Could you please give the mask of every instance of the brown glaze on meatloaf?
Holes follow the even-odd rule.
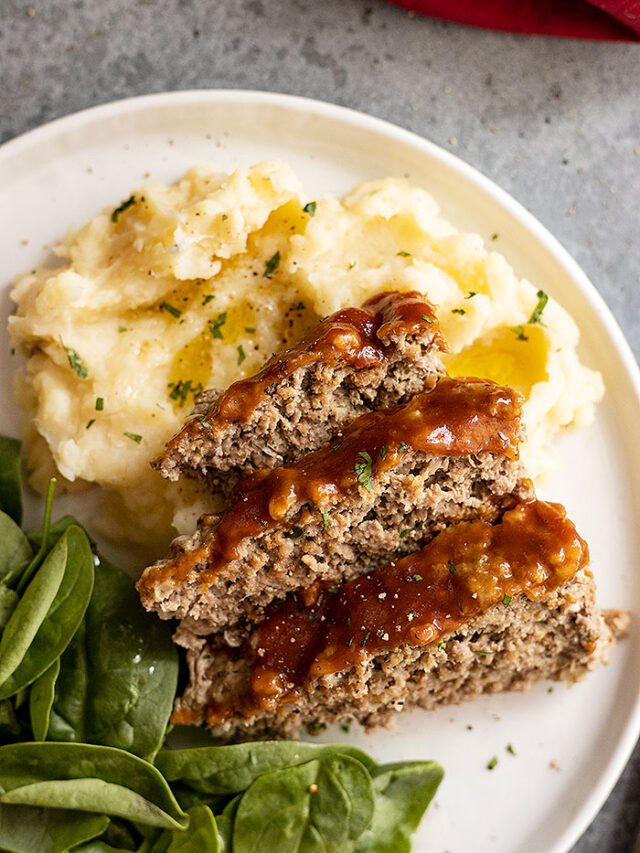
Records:
[[[188,647],[191,682],[174,713],[174,722],[206,722],[216,734],[246,737],[270,733],[296,735],[302,727],[355,718],[369,727],[390,721],[396,711],[469,700],[483,692],[525,688],[544,677],[573,681],[602,661],[615,633],[625,626],[618,613],[605,617],[595,609],[593,580],[587,569],[588,549],[560,505],[531,500],[508,511],[497,525],[477,521],[451,526],[419,552],[332,589],[302,590],[247,632],[242,646],[232,650],[217,638],[203,639],[181,629],[177,641]]]
[[[228,628],[293,589],[309,586],[317,580],[332,582],[361,574],[381,560],[392,558],[397,550],[415,551],[448,523],[475,518],[494,520],[517,498],[530,494],[530,485],[521,479],[517,446],[521,431],[520,394],[485,381],[444,379],[434,388],[403,405],[365,415],[346,429],[340,439],[298,461],[271,472],[259,472],[236,486],[230,508],[222,515],[202,517],[194,537],[175,540],[172,558],[147,569],[137,585],[144,605],[166,617],[189,618],[203,632]]]
[[[183,471],[212,479],[227,492],[242,474],[275,466],[297,458],[318,447],[363,413],[407,400],[412,395],[433,386],[438,376],[445,373],[438,353],[445,348],[433,306],[416,292],[378,294],[359,308],[346,308],[322,320],[294,348],[275,354],[257,374],[232,384],[224,393],[208,390],[199,397],[195,412],[154,464],[164,476],[175,481]]]

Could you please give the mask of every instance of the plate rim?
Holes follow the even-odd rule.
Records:
[[[545,248],[576,286],[581,295],[598,315],[635,393],[636,401],[640,403],[640,367],[623,332],[604,299],[586,274],[564,246],[529,210],[490,178],[452,152],[446,150],[418,133],[362,111],[319,99],[264,90],[201,88],[169,91],[133,96],[96,105],[62,116],[5,141],[0,147],[0,165],[5,160],[62,132],[69,132],[103,119],[136,111],[201,103],[270,105],[341,122],[404,144],[451,169],[464,181],[472,184],[499,205]],[[547,853],[567,853],[580,838],[598,814],[621,775],[640,736],[640,684],[627,723],[596,785]]]

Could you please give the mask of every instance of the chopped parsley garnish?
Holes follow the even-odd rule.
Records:
[[[448,562],[449,571],[452,575],[456,573],[456,568],[451,559],[449,559]]]
[[[364,486],[369,491],[371,491],[373,487],[372,478],[372,468],[373,462],[370,454],[365,451],[360,451],[358,455],[364,461],[357,461],[354,466],[354,468],[357,478],[357,482]]]
[[[352,261],[348,264],[347,269],[348,271],[352,270],[355,266],[356,262],[354,261]]]
[[[206,294],[204,298],[202,304],[203,306],[208,304],[208,303],[214,299],[215,295],[213,294]]]
[[[381,448],[380,453],[380,458],[384,460],[386,456],[388,448],[388,444],[386,444]]]
[[[423,314],[421,316],[423,320],[430,324],[433,324],[434,320],[434,318],[427,316],[429,315]]]
[[[437,649],[440,650],[444,650],[446,647],[446,641],[443,640],[438,644]]]
[[[315,614],[312,612],[310,612],[309,615],[309,621],[314,621],[315,619]]]
[[[128,331],[127,327],[121,326],[118,327],[118,332],[121,333]]]
[[[334,593],[338,593],[340,592],[340,588],[338,587],[329,587],[328,590],[329,592]]]
[[[510,328],[511,331],[517,336],[518,340],[527,341],[529,337],[524,334],[524,329],[523,325],[518,325]]]
[[[246,354],[245,353],[242,345],[238,345],[237,349],[238,355],[237,363],[239,365],[237,366],[241,365],[246,358]]]
[[[160,306],[161,309],[166,311],[176,318],[180,318],[182,314],[180,310],[171,305],[165,301],[163,301]]]
[[[329,527],[329,517],[328,513],[324,512],[321,512],[321,514],[323,522],[323,528],[326,532],[327,531]]]
[[[407,442],[401,441],[399,448],[399,452],[407,452],[411,450],[411,446],[406,443]]]
[[[120,214],[127,210],[128,208],[134,204],[136,200],[134,194],[126,200],[121,203],[120,206],[113,210],[111,217],[111,222],[116,223]]]
[[[81,356],[76,351],[69,347],[65,346],[61,339],[61,344],[68,358],[69,364],[79,377],[85,379],[88,374],[87,368]]]
[[[346,646],[349,647],[351,647],[353,640],[354,639],[350,638],[346,641]]]
[[[509,605],[512,600],[512,596],[505,594],[502,600],[503,605]]]
[[[411,256],[409,252],[403,251],[399,251],[398,253],[397,251],[397,256],[404,257],[409,257]]]
[[[101,396],[96,399],[95,407],[96,411],[103,411],[104,407],[104,400]]]
[[[95,418],[93,418],[89,420],[86,426],[86,429],[89,429],[95,422]]]
[[[219,339],[223,339],[221,328],[225,323],[227,318],[227,313],[226,311],[219,314],[216,318],[209,321],[208,326],[210,332],[213,337]]]
[[[492,770],[496,767],[498,763],[498,760],[495,756],[488,762],[487,767],[488,770]]]
[[[497,240],[499,235],[497,232],[493,234],[492,233],[491,240],[493,241]]]
[[[529,324],[542,323],[541,317],[542,313],[548,302],[548,296],[543,290],[537,290],[537,296],[538,302],[528,321]]]
[[[451,313],[460,315],[464,315],[466,314],[466,310],[461,308],[455,308],[451,310]]]
[[[414,581],[418,582],[423,580],[423,578],[420,574],[416,573],[415,572],[412,576]]]
[[[123,435],[133,441],[139,444],[140,444],[142,440],[142,436],[138,434],[136,434],[129,432],[124,432]]]
[[[317,203],[316,201],[311,201],[306,204],[303,208],[303,212],[307,213],[310,217],[314,217],[316,211]]]
[[[477,292],[471,291],[469,291],[468,295],[463,298],[468,299],[470,299],[477,295]]]
[[[203,391],[203,386],[200,382],[194,385],[190,379],[185,381],[180,380],[176,383],[169,383],[168,388],[172,389],[169,395],[170,399],[178,402],[180,407],[183,407],[190,393],[194,398]]]
[[[340,727],[343,732],[349,734],[350,730],[350,726],[345,724],[342,724]]]
[[[367,645],[366,644],[371,634],[371,631],[367,631],[361,643],[361,646]]]
[[[244,331],[248,333],[249,334],[255,334],[256,330],[256,328],[254,327],[244,327]]]
[[[413,528],[409,528],[402,530],[399,537],[403,538],[410,534],[413,530]]]
[[[512,745],[510,744],[509,743],[506,747],[506,751],[510,754],[514,756],[516,755],[515,751]]]
[[[298,538],[304,535],[304,529],[300,527],[296,527],[289,532],[285,532],[284,536],[288,538]]]
[[[279,250],[266,262],[264,271],[263,276],[264,277],[270,278],[273,273],[279,265],[280,261],[280,254]]]
[[[207,415],[204,414],[197,416],[196,420],[201,423],[204,428],[211,430],[212,426],[206,420],[206,416]]]
[[[460,613],[463,614],[464,612],[463,608],[462,603],[458,603],[460,604],[458,605]]]

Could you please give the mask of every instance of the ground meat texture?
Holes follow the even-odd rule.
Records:
[[[204,634],[221,629],[230,632],[238,625],[289,592],[311,586],[315,581],[338,582],[364,573],[399,553],[415,551],[447,525],[472,518],[497,519],[516,497],[531,496],[530,482],[522,479],[519,463],[487,453],[455,459],[415,453],[403,465],[377,480],[372,490],[356,489],[331,513],[326,530],[321,513],[305,505],[293,509],[284,524],[262,536],[244,539],[238,546],[239,556],[207,579],[207,550],[216,535],[217,516],[203,517],[193,538],[180,538],[173,543],[173,557],[146,570],[137,586],[144,608],[158,612],[161,617],[186,619],[193,629]],[[198,562],[198,548],[204,548],[202,563]]]
[[[606,660],[613,640],[627,629],[628,616],[618,611],[600,612],[595,605],[595,586],[589,572],[583,570],[545,599],[532,602],[522,595],[513,598],[508,607],[498,604],[427,647],[413,647],[407,644],[375,655],[352,668],[319,678],[312,688],[270,711],[258,711],[249,716],[230,716],[222,722],[208,709],[232,701],[246,691],[252,662],[241,649],[232,650],[218,638],[211,641],[181,628],[176,640],[187,649],[190,682],[182,698],[177,701],[174,716],[175,722],[208,723],[213,735],[226,739],[253,739],[265,737],[297,737],[304,728],[313,731],[328,724],[358,721],[368,729],[392,724],[398,712],[421,708],[429,710],[442,706],[470,701],[483,694],[515,690],[526,691],[544,678],[573,683]]]
[[[259,472],[236,486],[231,507],[222,515],[202,516],[195,535],[174,540],[172,557],[147,569],[137,585],[144,606],[166,618],[187,618],[202,634],[221,629],[228,630],[292,590],[309,586],[316,581],[337,581],[364,573],[398,552],[416,551],[444,526],[467,518],[497,519],[514,500],[531,494],[531,485],[523,479],[517,456],[517,442],[520,435],[520,396],[489,381],[444,379],[436,387],[401,406],[364,416],[345,430],[337,445],[330,445],[273,472]]]
[[[296,347],[273,356],[257,375],[235,383],[224,393],[210,389],[199,396],[195,411],[178,434],[168,444],[162,456],[152,464],[168,479],[177,480],[182,473],[205,477],[215,488],[228,493],[241,476],[262,468],[272,468],[298,458],[322,445],[361,414],[404,401],[433,385],[445,372],[439,353],[445,347],[433,307],[417,292],[379,294],[359,308],[344,309],[320,322]]]

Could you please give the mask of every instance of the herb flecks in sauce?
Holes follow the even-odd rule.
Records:
[[[569,580],[588,562],[588,549],[560,505],[533,500],[507,511],[498,525],[483,521],[461,522],[440,532],[423,550],[346,582],[337,593],[321,589],[312,605],[287,600],[254,630],[251,644],[257,651],[253,663],[249,695],[237,698],[242,707],[271,708],[295,688],[311,689],[315,679],[348,669],[373,655],[392,650],[405,643],[420,647],[434,645],[442,649],[443,636],[457,630],[472,618],[518,594],[534,601],[543,599]],[[234,713],[234,707],[210,707],[209,722]]]

